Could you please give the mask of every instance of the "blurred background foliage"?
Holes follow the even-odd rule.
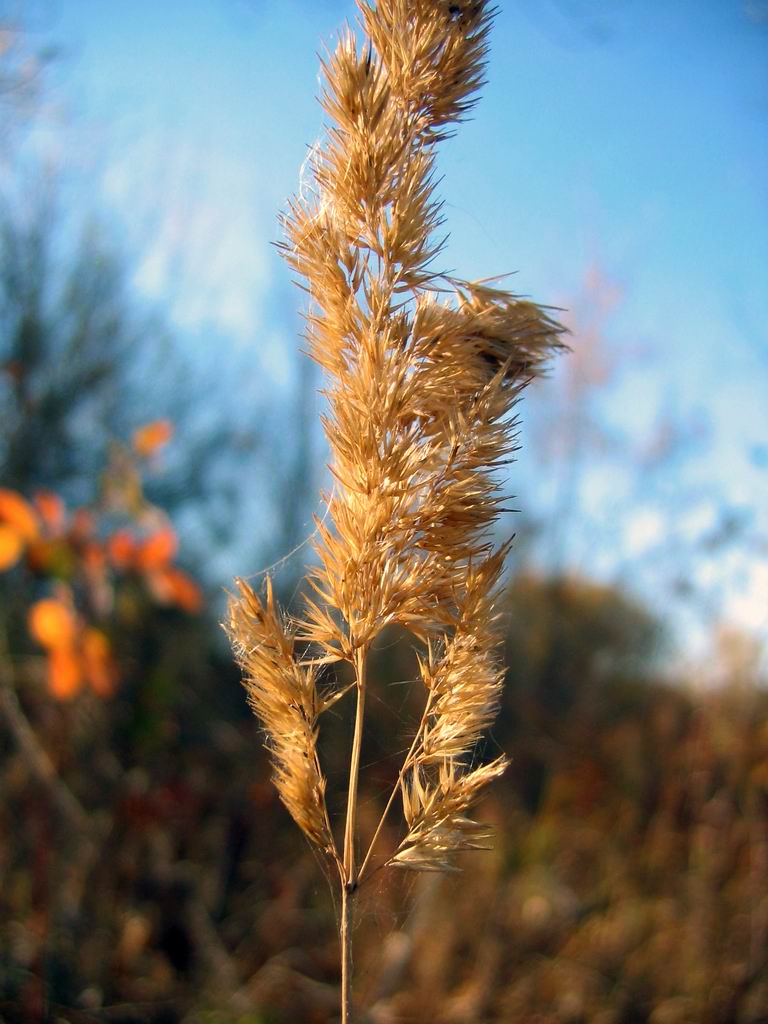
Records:
[[[31,145],[54,95],[48,74],[58,58],[6,11],[0,24],[0,787],[0,1021],[85,1024],[295,1024],[336,1020],[338,972],[334,907],[316,863],[275,797],[261,745],[218,625],[229,566],[274,566],[284,599],[294,600],[323,471],[315,370],[294,351],[295,296],[276,296],[287,361],[271,379],[218,336],[206,362],[163,306],[136,288],[135,250],[106,208],[73,199],[64,176]],[[505,749],[513,766],[485,801],[484,814],[497,830],[495,850],[471,860],[458,878],[381,877],[359,919],[357,978],[370,1023],[505,1024],[759,1024],[768,1020],[768,695],[761,636],[730,624],[698,586],[697,565],[739,550],[757,564],[766,545],[749,514],[721,494],[716,520],[698,533],[678,526],[699,496],[673,486],[677,468],[690,447],[706,443],[706,427],[673,417],[656,421],[649,436],[629,441],[609,426],[597,405],[623,366],[607,339],[622,290],[596,265],[569,304],[573,354],[531,401],[524,459],[548,485],[522,518],[505,600],[507,686],[502,714],[480,757]],[[411,654],[395,632],[375,652],[379,697],[371,703],[362,820],[372,825],[396,774],[401,737],[421,711]],[[666,525],[657,543],[639,555],[616,544],[613,574],[590,573],[589,544],[618,525],[623,509],[612,504],[613,524],[594,519],[590,470],[599,462],[607,479],[632,466],[634,485],[623,490],[627,510],[649,501]],[[332,807],[342,786],[350,728],[343,707],[330,723],[323,747]],[[701,611],[709,645],[694,659],[668,602],[679,596]],[[257,397],[245,409],[237,379],[262,375]]]

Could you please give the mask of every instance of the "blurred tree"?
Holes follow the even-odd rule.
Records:
[[[660,611],[681,651],[690,650],[692,638],[711,637],[738,587],[737,572],[746,577],[765,551],[759,512],[714,475],[702,476],[695,465],[714,445],[707,410],[685,410],[673,388],[657,399],[658,385],[649,389],[648,365],[664,353],[630,336],[619,345],[614,335],[614,317],[619,313],[624,289],[597,264],[588,269],[582,290],[574,297],[564,318],[571,332],[571,354],[559,363],[554,375],[534,386],[526,415],[523,467],[526,505],[515,562],[534,574],[557,579],[567,574],[609,580],[642,595]]]
[[[56,183],[35,188],[27,182],[23,205],[0,207],[0,480],[6,486],[29,496],[39,487],[54,489],[72,504],[91,501],[94,481],[106,467],[111,440],[128,437],[143,422],[162,419],[174,424],[174,442],[164,454],[162,474],[148,470],[146,488],[150,499],[179,520],[195,554],[212,570],[211,547],[219,552],[237,541],[233,508],[254,482],[239,465],[244,448],[257,473],[268,475],[265,453],[270,424],[257,410],[238,420],[231,370],[224,365],[215,371],[182,351],[183,338],[177,338],[164,316],[135,293],[130,263],[103,217],[86,217],[71,209],[64,211],[56,195]],[[262,516],[272,500],[284,513],[286,531],[295,538],[298,523],[309,517],[305,504],[308,459],[302,454],[310,440],[302,428],[282,446],[270,445],[276,459],[269,471],[277,486],[257,489]],[[307,378],[297,377],[295,422],[303,423]]]
[[[505,612],[508,623],[506,642],[506,661],[510,670],[509,690],[513,700],[523,695],[558,717],[574,712],[587,715],[590,705],[607,700],[605,690],[624,680],[636,680],[652,672],[662,633],[662,626],[641,603],[620,589],[579,577],[559,577],[543,578],[526,573],[515,577],[507,591]]]
[[[642,709],[653,697],[650,684],[665,637],[662,625],[645,606],[621,589],[574,576],[543,577],[524,572],[512,580],[506,597],[505,616],[507,623],[505,662],[508,667],[503,710],[494,734],[501,747],[513,753],[512,771],[527,807],[535,812],[549,776],[562,767],[563,760],[589,751],[593,737],[629,708]]]
[[[17,133],[28,125],[34,114],[39,110],[44,70],[55,54],[50,50],[34,50],[30,45],[21,21],[11,17],[4,5],[0,10],[0,158],[6,159],[12,151],[17,140]]]
[[[5,210],[0,227],[0,358],[3,372],[0,408],[4,429],[0,438],[0,475],[8,487],[28,493],[42,485],[65,491],[72,498],[83,500],[83,485],[96,477],[103,464],[105,440],[112,436],[123,436],[134,413],[129,404],[130,365],[142,341],[148,341],[146,327],[135,313],[121,262],[97,227],[84,228],[70,256],[62,258],[57,252],[56,213],[51,202],[40,202],[27,219]]]
[[[142,256],[140,241],[131,243],[105,212],[93,212],[93,182],[70,177],[19,143],[19,127],[31,137],[46,94],[40,74],[50,56],[34,54],[20,25],[11,27],[0,11],[0,131],[8,141],[0,188],[0,483],[30,497],[38,487],[52,488],[74,505],[93,499],[93,482],[107,465],[110,440],[128,437],[140,423],[167,418],[175,428],[174,443],[163,456],[162,474],[148,467],[145,484],[149,498],[173,516],[197,561],[204,564],[209,581],[219,583],[226,571],[226,549],[248,546],[252,564],[265,565],[276,548],[295,547],[311,529],[313,441],[309,408],[315,373],[305,358],[270,395],[263,386],[242,402],[243,382],[259,376],[258,348],[245,360],[227,337],[204,338],[208,345],[196,352],[196,341],[173,326],[170,313],[142,297],[135,283]],[[237,520],[250,523],[247,536],[236,531]],[[286,407],[295,430],[285,432]],[[235,517],[234,507],[248,506],[247,514]],[[253,522],[270,524],[267,529],[253,530]],[[290,589],[291,566],[282,577]]]

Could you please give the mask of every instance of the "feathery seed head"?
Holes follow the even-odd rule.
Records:
[[[447,277],[435,265],[442,250],[443,207],[436,197],[436,145],[470,112],[483,79],[493,10],[488,0],[358,0],[364,41],[348,30],[322,65],[325,81],[320,102],[330,122],[324,143],[313,150],[308,187],[288,205],[281,250],[309,295],[306,329],[311,355],[325,371],[328,409],[323,421],[335,484],[323,521],[316,524],[317,565],[310,571],[302,618],[290,628],[279,618],[269,588],[264,602],[243,583],[232,604],[229,630],[243,670],[250,702],[264,725],[280,796],[308,837],[336,857],[325,804],[325,783],[316,753],[317,717],[341,694],[318,696],[316,666],[345,660],[355,668],[359,702],[366,686],[359,669],[375,636],[392,623],[406,627],[428,649],[420,664],[427,702],[424,719],[400,778],[408,834],[389,863],[417,870],[448,870],[456,851],[483,848],[489,833],[464,813],[483,787],[503,772],[505,759],[472,769],[467,761],[497,711],[503,675],[497,654],[499,635],[496,597],[507,547],[495,548],[492,531],[502,510],[498,476],[517,448],[512,412],[525,386],[562,346],[562,328],[547,309],[486,282]],[[354,880],[354,841],[346,837],[344,879]],[[357,722],[350,796],[353,823],[359,741]],[[297,638],[310,649],[302,660],[293,651]]]
[[[275,607],[271,584],[268,580],[265,603],[243,580],[238,581],[240,594],[231,599],[227,629],[238,661],[244,673],[244,681],[249,703],[263,724],[273,767],[273,781],[285,806],[310,840],[326,850],[332,846],[325,810],[325,781],[320,770],[316,750],[316,724],[320,706],[313,667],[299,664],[294,653],[294,637],[281,619]]]

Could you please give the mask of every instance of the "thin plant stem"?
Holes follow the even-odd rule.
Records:
[[[90,825],[87,813],[79,801],[59,775],[54,763],[38,738],[18,699],[12,674],[0,667],[0,709],[25,763],[32,776],[47,788],[63,821],[90,844]],[[6,639],[4,633],[0,637],[0,663],[11,665]]]
[[[358,785],[362,746],[365,705],[366,681],[366,649],[358,649],[354,657],[357,697],[353,743],[351,756],[346,820],[343,855],[342,904],[342,914],[340,934],[342,965],[342,1024],[351,1024],[352,1019],[351,990],[352,930],[355,895],[358,884],[356,861],[356,825],[358,794]]]
[[[415,735],[410,748],[404,760],[397,778],[361,865],[358,875],[358,885],[362,884],[365,876],[365,872],[386,819],[399,790],[406,773],[413,763],[418,745],[422,741],[424,730],[430,710],[434,691],[430,690],[422,715],[421,721]]]
[[[340,934],[342,983],[341,1000],[342,1024],[352,1024],[352,995],[351,986],[352,964],[352,921],[354,898],[354,893],[347,884],[342,884],[342,902]]]
[[[69,788],[62,782],[51,759],[41,745],[20,705],[17,695],[4,679],[0,685],[0,710],[24,759],[25,765],[36,780],[46,786],[53,798],[56,809],[67,824],[81,834],[86,835],[89,827],[87,814]]]
[[[355,885],[357,880],[355,861],[355,849],[358,785],[362,745],[362,738],[364,718],[366,682],[365,673],[365,651],[358,650],[355,655],[354,665],[356,674],[357,700],[353,742],[350,765],[347,811],[343,855],[346,881],[348,885]]]

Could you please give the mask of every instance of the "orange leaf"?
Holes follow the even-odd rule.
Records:
[[[178,546],[176,535],[172,528],[167,527],[148,537],[140,546],[138,552],[138,563],[142,570],[149,571],[166,566],[176,554]]]
[[[73,613],[65,604],[58,600],[47,598],[36,602],[30,609],[28,615],[28,628],[34,639],[42,646],[50,650],[59,650],[72,648],[76,632],[76,622]]]
[[[15,528],[0,522],[0,571],[4,571],[15,565],[18,561],[22,553],[24,546],[23,539]]]
[[[39,523],[37,515],[33,507],[20,495],[12,490],[0,488],[0,520],[13,527],[20,536],[27,542],[35,540],[39,535]]]
[[[196,614],[202,609],[203,599],[201,590],[191,577],[178,568],[168,566],[163,572],[164,580],[168,595],[168,600],[190,614]]]
[[[129,568],[135,560],[137,549],[137,542],[130,532],[126,530],[118,530],[109,538],[107,545],[109,556],[116,568],[123,571]]]
[[[133,447],[140,456],[149,457],[170,441],[173,434],[173,427],[171,422],[168,418],[151,422],[137,429],[133,435]]]
[[[70,700],[78,693],[82,686],[83,681],[82,666],[73,649],[68,646],[53,649],[49,652],[47,664],[48,674],[48,683],[51,694],[59,700]]]
[[[94,691],[98,696],[107,697],[113,694],[117,683],[117,667],[113,657],[110,643],[106,635],[96,628],[89,627],[84,630],[82,640],[82,651],[83,665],[86,678]]]
[[[36,507],[44,523],[52,532],[57,533],[62,530],[65,520],[65,506],[63,500],[53,492],[45,491],[38,491],[34,497]]]

